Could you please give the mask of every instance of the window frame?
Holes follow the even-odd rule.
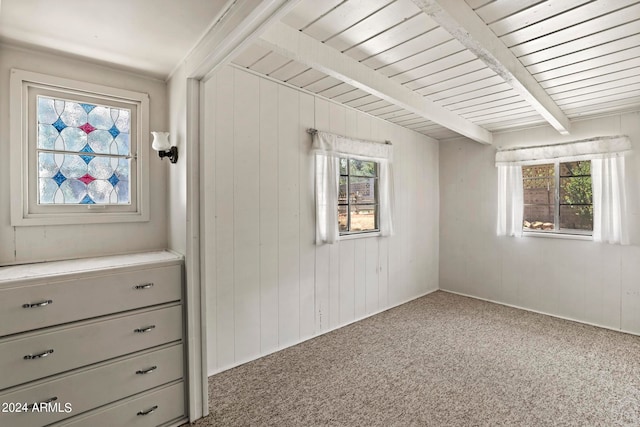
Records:
[[[149,96],[145,93],[137,92],[22,70],[12,69],[10,85],[10,133],[11,147],[10,152],[11,226],[136,222],[149,221],[149,158],[148,154],[149,136]],[[37,123],[37,99],[39,95],[77,101],[86,101],[103,105],[130,109],[132,120],[130,131],[131,156],[130,185],[130,205],[107,205],[103,204],[87,205],[37,204],[38,183],[37,170],[37,144],[35,143]]]
[[[338,222],[338,238],[343,239],[354,238],[360,236],[374,236],[380,234],[380,217],[379,180],[380,164],[377,160],[361,158],[356,156],[340,156],[338,160],[339,164],[338,171],[338,186],[341,178],[346,177],[347,181],[347,203],[340,203],[340,193],[338,190],[338,209],[342,206],[347,206],[347,231],[341,231]],[[351,172],[350,163],[353,160],[359,160],[374,163],[375,167],[375,177],[355,175],[356,178],[371,178],[375,179],[374,196],[374,203],[355,203],[358,205],[375,206],[375,217],[374,219],[375,229],[354,231],[350,231],[351,217],[351,209],[352,204],[350,200]],[[343,158],[347,161],[346,174],[341,174],[340,163]]]
[[[554,202],[553,206],[554,212],[554,230],[549,230],[525,229],[524,224],[524,208],[528,205],[523,201],[523,220],[522,229],[523,235],[542,236],[580,236],[590,238],[593,236],[593,223],[591,230],[585,230],[564,228],[560,228],[560,206],[570,206],[570,204],[564,204],[560,203],[560,180],[564,177],[560,175],[560,165],[564,163],[575,163],[571,161],[549,160],[551,161],[533,165],[523,165],[522,167],[532,166],[553,165],[554,169]],[[574,162],[591,162],[591,160],[577,160]],[[523,199],[524,197],[524,179],[530,179],[523,176]],[[589,205],[593,207],[593,198],[591,204],[577,204],[583,206]],[[587,175],[580,175],[579,177],[584,177]],[[591,172],[588,176],[592,178]]]

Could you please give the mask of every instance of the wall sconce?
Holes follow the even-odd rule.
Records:
[[[152,148],[158,152],[160,158],[168,157],[171,163],[176,163],[178,159],[178,150],[177,146],[171,146],[169,139],[169,132],[150,132],[153,136]]]

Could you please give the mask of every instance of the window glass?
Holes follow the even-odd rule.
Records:
[[[593,231],[593,211],[591,169],[591,161],[579,161],[575,162],[553,163],[522,167],[524,204],[523,231],[569,232],[580,233]]]
[[[70,101],[43,96],[37,96],[37,147],[38,191],[37,204],[130,204],[130,181],[131,157],[129,131],[130,127],[130,110]]]
[[[553,164],[543,164],[545,165],[527,166],[523,166],[522,171],[523,172],[524,220],[524,230],[553,230],[555,226],[555,169]]]
[[[357,159],[340,158],[340,171],[338,205],[338,214],[339,230],[341,234],[351,234],[365,232],[378,231],[378,166],[376,162]]]
[[[588,230],[593,230],[593,218],[591,164],[590,160],[578,162],[560,163],[559,198],[559,211],[560,229]]]

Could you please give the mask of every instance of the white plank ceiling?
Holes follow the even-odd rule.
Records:
[[[424,4],[454,2],[456,7],[469,8],[495,36],[495,40],[506,47],[566,116],[571,119],[640,109],[640,0],[432,0],[302,0],[281,22],[322,43],[434,103],[456,114],[470,123],[491,131],[542,124],[546,120],[533,105],[486,61],[464,46],[465,28],[449,33],[425,12]],[[455,132],[429,119],[429,112],[419,115],[322,72],[256,43],[250,46],[233,60],[236,65],[306,90],[440,140],[460,136]]]

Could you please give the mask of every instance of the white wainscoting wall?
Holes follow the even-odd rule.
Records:
[[[440,151],[441,217],[440,228],[440,287],[443,289],[610,328],[640,334],[640,112],[573,122],[571,135],[562,136],[549,126],[494,134],[494,146],[485,146],[466,140],[441,142]],[[545,144],[618,134],[629,135],[635,153],[627,158],[627,180],[631,246],[612,245],[590,241],[529,237],[520,238],[496,236],[497,171],[494,165],[496,147],[510,147]]]
[[[202,202],[203,268],[206,277],[208,364],[209,375],[291,345],[438,289],[438,243],[439,203],[438,144],[425,136],[229,65],[204,84],[204,117]],[[396,235],[388,238],[375,237],[346,240],[333,245],[315,246],[314,239],[313,157],[309,152],[312,138],[305,131],[311,127],[356,138],[393,142],[395,155]]]

